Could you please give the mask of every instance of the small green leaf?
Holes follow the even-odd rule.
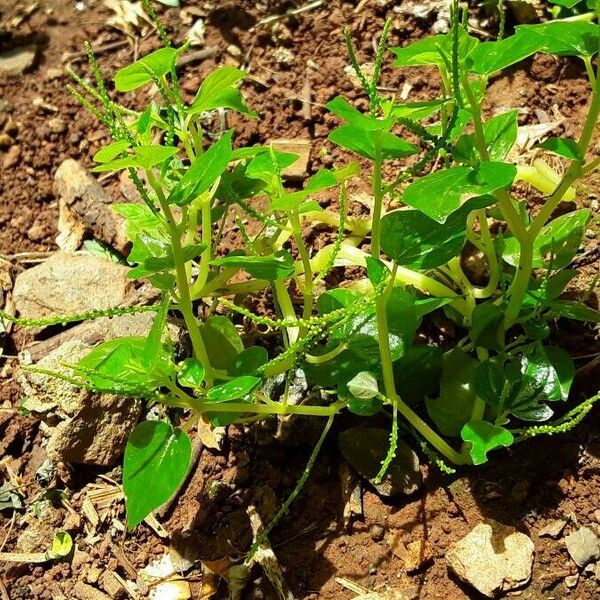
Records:
[[[237,84],[246,77],[246,72],[231,66],[223,66],[213,71],[205,78],[200,87],[194,101],[188,110],[188,114],[191,115],[220,108],[227,108],[241,113],[253,118],[257,117],[257,114],[249,109],[246,105],[241,93],[237,87]]]
[[[512,445],[514,441],[513,435],[509,430],[484,421],[470,421],[464,425],[461,431],[461,436],[463,440],[471,445],[469,450],[472,461],[474,465],[484,464],[488,460],[487,453],[492,450],[501,447],[508,447]]]
[[[329,134],[328,139],[336,144],[371,160],[375,159],[376,153],[376,144],[380,145],[381,156],[384,160],[402,158],[414,154],[418,152],[418,148],[405,140],[391,133],[383,131],[364,130],[354,125],[345,125],[336,129]],[[375,140],[379,137],[378,141]]]
[[[250,375],[255,374],[257,370],[268,362],[268,354],[266,349],[261,346],[253,346],[246,349],[237,355],[233,364],[228,371],[230,375],[235,376]]]
[[[130,142],[126,140],[118,140],[105,147],[100,150],[94,155],[93,160],[98,163],[103,163],[111,161],[114,159],[131,146]]]
[[[369,256],[366,258],[367,274],[370,281],[374,286],[376,286],[383,282],[390,274],[390,272],[386,265],[380,260]]]
[[[156,79],[160,79],[170,72],[174,65],[177,55],[177,49],[169,47],[163,47],[145,56],[134,63],[120,70],[115,74],[114,79],[116,89],[120,92],[126,92],[134,90]]]
[[[162,421],[147,421],[138,425],[130,435],[125,451],[123,467],[123,488],[126,499],[127,521],[130,531],[151,513],[167,501],[178,488],[188,472],[191,464],[192,446],[188,435],[182,430]]]
[[[439,431],[444,435],[452,437],[458,436],[464,424],[468,422],[471,416],[476,395],[472,385],[473,376],[477,365],[477,361],[461,350],[456,348],[443,355],[443,370],[440,382],[440,394],[438,398],[432,399],[426,399],[427,412],[436,425]]]
[[[196,158],[185,174],[174,187],[169,195],[168,202],[180,205],[188,204],[210,188],[226,169],[232,157],[232,147],[231,147],[233,131],[231,130],[224,133],[221,138]]]
[[[393,123],[393,119],[378,119],[369,115],[364,114],[359,111],[350,104],[343,98],[338,96],[326,104],[326,108],[331,112],[341,118],[354,128],[365,131],[374,131],[381,130],[388,131]]]
[[[328,290],[320,295],[317,300],[317,308],[320,315],[324,315],[339,309],[347,307],[351,305],[361,298],[361,293],[345,288],[336,288],[334,289]]]
[[[594,323],[600,323],[600,311],[592,308],[582,303],[564,300],[558,300],[549,304],[551,312],[558,316],[575,320]]]
[[[222,316],[211,316],[200,326],[200,332],[207,351],[210,362],[213,368],[228,371],[232,368],[235,363],[237,357],[244,349],[243,343],[237,330],[229,318]]]
[[[534,242],[534,253],[533,268],[540,268],[547,267],[551,264],[553,269],[561,269],[570,264],[576,254],[585,233],[585,227],[590,215],[590,209],[582,209],[559,216],[544,227]],[[519,245],[515,238],[505,238],[502,255],[504,260],[512,266],[518,266],[520,251]]]
[[[86,376],[97,390],[112,392],[117,391],[126,394],[145,396],[152,390],[163,385],[164,381],[170,379],[174,366],[166,349],[160,344],[158,345],[159,355],[150,365],[145,359],[146,338],[140,337],[121,337],[101,344],[91,351],[79,361],[79,366],[86,370]]]
[[[405,352],[403,356],[393,363],[394,377],[396,387],[403,401],[414,406],[424,401],[427,397],[432,398],[438,396],[441,376],[443,369],[443,352],[435,346],[414,346]]]
[[[503,346],[503,330],[502,326],[504,315],[502,310],[495,304],[491,300],[477,305],[473,311],[472,318],[472,322],[470,335],[473,342],[476,346],[487,349],[501,350]]]
[[[51,559],[64,558],[70,555],[73,549],[73,541],[69,533],[65,531],[59,531],[55,533],[49,554]]]
[[[571,138],[563,138],[551,137],[541,143],[538,147],[559,155],[571,160],[580,160],[580,151],[577,142]]]
[[[245,270],[252,276],[258,279],[265,279],[271,281],[285,279],[291,277],[295,272],[294,260],[291,254],[285,250],[281,250],[271,255],[265,256],[249,256],[234,254],[230,254],[226,257],[215,259],[211,263],[216,266],[240,268]]]
[[[379,394],[378,384],[377,380],[373,374],[367,371],[362,371],[347,383],[348,390],[355,398],[363,400],[368,400],[375,397]]]
[[[484,196],[466,202],[463,206],[449,215],[444,223],[440,223],[416,209],[400,209],[386,213],[381,220],[381,246],[383,251],[398,264],[417,269],[429,269],[441,266],[460,253],[466,237],[466,220],[469,213],[473,210],[484,207],[493,202],[493,197]]]
[[[486,195],[503,188],[508,188],[512,183],[516,175],[516,167],[505,163],[495,162],[483,162],[477,170],[466,166],[454,167],[434,172],[417,180],[406,188],[403,197],[405,203],[419,210],[439,223],[445,223],[449,215],[458,209],[467,201],[475,197]]]
[[[210,389],[207,395],[207,400],[214,402],[223,402],[242,398],[248,394],[253,390],[261,383],[261,379],[254,376],[244,375]]]
[[[177,377],[178,383],[184,387],[199,388],[204,380],[205,376],[205,369],[201,362],[194,358],[186,358],[183,362],[178,372]]]
[[[360,399],[350,395],[347,401],[347,409],[352,413],[361,416],[373,416],[379,413],[383,406],[383,402],[380,398],[376,397],[368,399]]]

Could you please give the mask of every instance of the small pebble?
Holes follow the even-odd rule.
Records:
[[[383,539],[384,533],[384,529],[381,525],[377,524],[374,524],[371,528],[371,538],[375,541],[379,541]]]
[[[47,69],[45,76],[45,80],[50,81],[62,78],[65,74],[63,69],[59,68],[52,67],[52,68]]]
[[[58,117],[48,119],[48,125],[50,129],[53,133],[63,133],[66,129],[66,124],[64,120]]]
[[[32,226],[28,229],[27,234],[28,239],[34,242],[38,242],[44,239],[45,235],[45,228],[38,224]]]
[[[14,142],[13,138],[8,134],[6,133],[0,133],[0,149],[3,150],[7,150]]]
[[[21,147],[17,145],[12,145],[4,157],[2,165],[4,169],[10,169],[15,166],[19,162],[21,155]]]
[[[11,118],[9,118],[9,119],[4,126],[3,132],[7,134],[14,138],[17,136],[18,132],[18,126],[16,122]]]

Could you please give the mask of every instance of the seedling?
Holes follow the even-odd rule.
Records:
[[[563,318],[600,323],[600,313],[579,302],[560,297],[578,271],[571,266],[587,227],[590,211],[573,207],[555,219],[558,204],[575,200],[577,185],[600,165],[600,159],[587,157],[600,109],[600,81],[594,61],[600,44],[600,27],[590,22],[562,21],[518,27],[511,37],[482,43],[470,34],[454,2],[452,31],[392,50],[397,68],[430,67],[440,74],[441,94],[427,101],[406,103],[382,96],[377,89],[391,23],[387,22],[381,36],[372,77],[362,72],[348,34],[349,56],[370,103],[363,114],[339,96],[326,105],[343,123],[329,135],[330,140],[359,157],[341,168],[320,170],[300,189],[288,189],[282,172],[297,158],[268,146],[235,148],[233,131],[207,126],[215,112],[234,111],[255,119],[238,88],[247,74],[233,67],[219,67],[204,79],[193,101],[186,105],[180,92],[176,65],[185,48],[173,48],[161,28],[165,46],[117,72],[108,87],[89,48],[94,85],[76,75],[73,93],[111,131],[114,141],[96,154],[97,172],[128,171],[144,203],[116,205],[132,242],[130,278],[148,278],[162,294],[160,305],[148,308],[157,314],[148,337],[125,337],[101,344],[73,368],[72,382],[94,390],[139,397],[169,406],[174,422],[146,421],[134,430],[125,453],[123,479],[130,528],[171,497],[190,468],[191,444],[188,432],[200,418],[217,425],[250,422],[278,415],[300,415],[326,418],[323,433],[296,488],[264,535],[269,533],[303,485],[335,416],[344,410],[367,416],[386,411],[391,417],[390,448],[376,479],[384,478],[402,432],[413,434],[439,466],[485,463],[489,452],[533,436],[567,431],[581,421],[598,397],[589,398],[553,420],[556,405],[567,400],[575,372],[570,354],[550,341],[550,322]],[[486,90],[490,77],[538,52],[580,58],[590,79],[591,100],[579,139],[549,138],[539,150],[559,156],[565,172],[556,173],[543,158],[532,166],[516,164],[510,156],[518,134],[517,110],[483,118]],[[425,319],[435,311],[453,321],[461,336],[449,351],[415,341]],[[368,219],[349,218],[346,181],[360,173],[370,179],[373,208]],[[322,405],[288,402],[287,386],[300,367],[311,386],[324,391]],[[165,333],[168,313],[181,314],[193,348],[189,356],[178,356]],[[325,223],[336,230],[333,242],[312,255],[301,232],[305,221]],[[249,345],[241,327],[243,321],[278,332],[278,343]],[[154,85],[158,95],[141,112],[128,109],[116,99]],[[328,284],[331,271],[350,265],[362,266],[364,277],[335,288]],[[536,210],[513,192],[515,181],[525,181],[545,199]],[[472,282],[463,262],[469,248],[477,250],[485,281]],[[235,222],[244,241],[243,248],[222,255],[224,232]],[[339,197],[339,211],[322,210],[314,196],[327,188]],[[260,294],[272,299],[271,314],[249,310],[245,299]],[[283,375],[287,389],[281,398],[268,396],[265,381]],[[126,312],[116,309],[23,324],[37,325]]]

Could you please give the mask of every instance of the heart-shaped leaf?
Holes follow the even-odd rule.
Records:
[[[186,433],[182,430],[162,421],[147,421],[138,425],[130,435],[125,451],[123,467],[123,488],[126,499],[128,529],[132,529],[152,512],[166,502],[178,488],[190,468],[192,449],[191,441]]]

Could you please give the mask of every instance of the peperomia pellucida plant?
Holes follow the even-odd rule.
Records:
[[[571,265],[585,233],[591,211],[575,208],[576,186],[600,165],[600,158],[588,157],[600,108],[600,82],[596,60],[600,44],[600,28],[596,23],[571,20],[520,26],[509,37],[483,43],[471,35],[455,1],[451,31],[392,49],[396,68],[436,68],[442,86],[439,96],[423,102],[403,102],[380,94],[378,85],[391,25],[387,22],[380,38],[372,75],[363,72],[347,33],[349,56],[369,103],[364,113],[339,96],[326,105],[342,122],[328,139],[359,158],[338,168],[318,170],[299,190],[288,187],[284,172],[298,157],[270,146],[235,147],[235,132],[222,126],[228,110],[255,119],[239,88],[247,74],[231,66],[218,67],[205,78],[191,103],[183,102],[176,66],[186,47],[174,48],[157,20],[164,46],[118,71],[108,85],[88,47],[94,83],[74,74],[73,94],[109,129],[114,141],[95,154],[96,172],[128,171],[142,201],[115,205],[131,241],[129,277],[148,279],[162,294],[159,305],[17,322],[34,326],[151,309],[156,315],[148,337],[122,337],[99,345],[71,369],[70,382],[93,390],[137,397],[168,406],[175,423],[164,420],[144,421],[133,431],[125,452],[123,479],[130,528],[171,497],[189,469],[192,451],[189,433],[200,418],[216,425],[242,424],[279,415],[301,415],[325,419],[325,427],[300,480],[264,535],[268,533],[301,489],[336,415],[346,410],[365,417],[382,412],[390,416],[390,447],[374,480],[381,480],[393,459],[401,432],[411,433],[440,467],[486,463],[488,452],[534,436],[568,431],[583,419],[599,396],[593,396],[556,418],[552,407],[567,400],[575,371],[570,354],[550,342],[551,322],[563,318],[600,323],[600,314],[580,301],[565,299],[562,293],[578,273]],[[517,109],[484,118],[487,85],[491,77],[536,53],[579,57],[585,67],[591,90],[589,109],[578,139],[552,137],[539,145],[539,152],[557,155],[564,172],[559,173],[541,158],[530,164],[516,164],[511,152],[519,130]],[[462,336],[450,350],[423,341],[416,334],[434,311],[453,321]],[[372,207],[367,218],[350,217],[347,181],[358,176],[370,181]],[[310,387],[321,391],[321,403],[290,403],[287,390],[298,369],[304,372]],[[190,343],[190,354],[182,357],[165,333],[169,314],[181,315]],[[334,230],[333,241],[314,254],[302,234],[305,223],[323,223]],[[136,112],[118,101],[121,96],[154,85],[157,93],[144,109]],[[234,222],[244,242],[240,249],[223,254],[224,231]],[[350,266],[362,268],[363,276],[332,287],[330,272]],[[463,261],[468,250],[478,256],[484,280],[472,281]],[[543,201],[535,206],[514,192],[517,181],[527,183]],[[314,196],[327,189],[338,197],[338,210],[322,209]],[[282,398],[270,396],[268,381],[280,377],[286,382]],[[253,296],[270,299],[272,312],[250,310]],[[259,333],[266,328],[278,334],[275,344]],[[240,324],[255,326],[252,345]],[[561,202],[570,203],[561,216],[554,216]]]

